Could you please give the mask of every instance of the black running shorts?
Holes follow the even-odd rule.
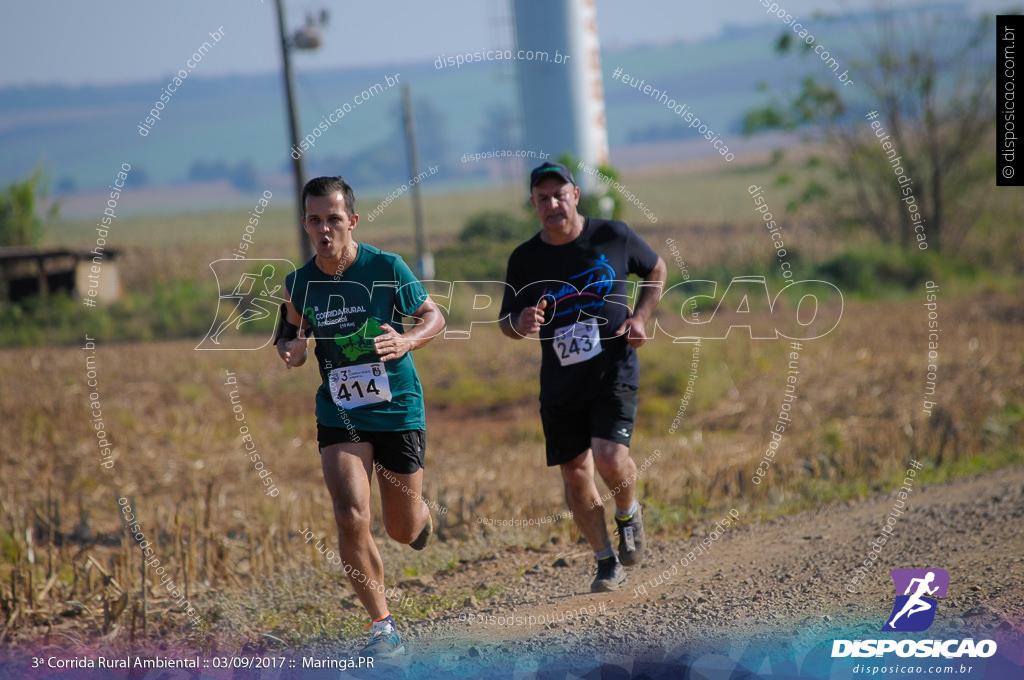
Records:
[[[425,430],[409,430],[389,432],[370,431],[331,427],[317,423],[317,433],[318,445],[321,450],[335,444],[353,442],[365,442],[372,445],[374,460],[387,470],[399,474],[412,474],[425,466]]]
[[[540,410],[546,443],[547,466],[555,466],[567,463],[590,447],[592,438],[599,438],[629,446],[633,430],[637,406],[637,387],[617,382],[608,389],[589,398],[558,405],[542,405]]]

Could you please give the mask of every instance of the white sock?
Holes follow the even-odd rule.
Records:
[[[638,501],[635,498],[629,509],[625,511],[620,510],[617,508],[614,516],[618,519],[625,520],[631,518],[639,509]]]
[[[381,633],[385,633],[395,629],[394,619],[389,613],[385,618],[372,622],[372,626],[373,634]]]

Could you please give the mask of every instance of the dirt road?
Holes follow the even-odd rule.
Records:
[[[491,599],[405,626],[407,643],[416,653],[405,665],[408,677],[430,677],[447,665],[452,672],[470,667],[518,676],[544,668],[585,670],[612,663],[625,669],[615,677],[635,677],[642,666],[651,677],[661,677],[659,661],[695,668],[715,663],[714,652],[745,660],[755,671],[808,654],[827,656],[833,639],[877,638],[892,609],[895,592],[888,570],[895,568],[943,568],[951,575],[948,596],[940,600],[934,626],[916,637],[996,639],[1000,653],[1020,664],[1024,625],[1024,469],[1017,468],[942,485],[911,487],[903,514],[895,517],[891,537],[876,552],[877,565],[855,583],[856,569],[873,552],[872,545],[899,500],[894,492],[763,523],[736,522],[698,554],[703,536],[668,542],[654,538],[645,563],[628,570],[628,582],[615,594],[589,594],[593,556],[578,546],[568,555],[556,545],[540,549],[510,549],[442,575],[423,586],[428,592],[470,590],[478,584],[504,584],[507,589]],[[704,532],[719,532],[711,522]]]

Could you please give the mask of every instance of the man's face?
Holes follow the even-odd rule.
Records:
[[[530,200],[541,223],[546,228],[563,229],[575,222],[577,215],[577,204],[580,193],[579,188],[557,176],[550,176],[539,183],[532,189]]]
[[[359,219],[358,215],[349,215],[341,191],[329,196],[318,196],[310,195],[306,196],[304,228],[311,239],[317,254],[332,259],[340,257],[352,239],[351,233]]]

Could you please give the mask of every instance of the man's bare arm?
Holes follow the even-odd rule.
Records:
[[[382,361],[388,361],[399,358],[408,352],[419,349],[444,330],[446,323],[444,316],[434,301],[428,296],[424,302],[411,316],[420,322],[404,333],[399,333],[387,323],[381,324],[381,329],[385,332],[374,338],[375,348]]]
[[[659,302],[667,276],[667,269],[663,260],[659,257],[655,266],[644,279],[640,287],[640,293],[632,313],[617,330],[616,335],[626,334],[627,342],[635,348],[642,346],[647,340],[645,325]]]
[[[524,308],[518,315],[509,314],[499,320],[499,328],[504,335],[513,339],[521,339],[532,333],[539,332],[541,326],[544,322],[544,311],[549,304],[546,297],[538,305]]]

